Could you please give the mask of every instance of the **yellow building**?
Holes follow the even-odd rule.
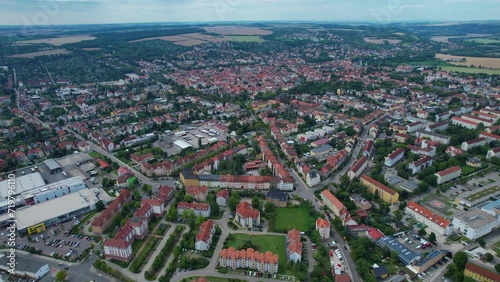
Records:
[[[184,170],[180,172],[179,176],[180,180],[186,188],[187,187],[196,187],[200,186],[198,176],[192,173],[191,170]]]
[[[399,199],[399,194],[395,191],[386,186],[370,177],[364,174],[363,174],[360,179],[361,179],[361,184],[362,184],[367,187],[372,194],[376,194],[384,201],[388,203],[393,204],[397,203]]]
[[[470,277],[476,281],[485,282],[496,282],[500,281],[500,274],[495,273],[494,271],[490,270],[469,262],[466,266],[464,271],[464,275],[468,277]]]

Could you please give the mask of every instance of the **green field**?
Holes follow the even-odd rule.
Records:
[[[237,234],[231,234],[230,239],[227,243],[227,247],[233,247],[238,249],[242,242],[247,240],[251,240],[254,245],[258,246],[258,252],[265,252],[269,251],[279,256],[279,266],[278,273],[286,274],[287,268],[287,261],[285,251],[285,236],[271,235],[259,235]]]
[[[236,35],[232,36],[224,36],[224,37],[236,42],[252,42],[261,43],[265,41],[259,36],[249,36],[239,35]]]
[[[485,38],[477,38],[473,39],[468,39],[465,41],[474,42],[480,44],[493,44],[500,43],[500,40],[491,39]]]
[[[89,156],[95,159],[99,158],[103,158],[101,157],[103,156],[98,153],[94,151],[92,151],[88,153]]]
[[[234,279],[225,278],[221,277],[205,276],[206,280],[210,282],[231,282],[236,280]],[[190,277],[190,279],[193,278],[199,278],[198,276],[196,277]],[[245,281],[247,280],[241,279],[238,280],[241,281]],[[186,281],[190,281],[189,279]]]
[[[308,230],[310,225],[314,220],[309,216],[309,212],[307,208],[278,208],[276,211],[276,219],[273,228],[277,230],[286,230],[297,229],[304,232]]]
[[[500,256],[500,241],[499,241],[495,243],[494,246],[495,251],[497,254],[497,256]]]
[[[462,175],[468,175],[468,174],[473,172],[477,170],[476,168],[465,165],[461,167],[462,171]]]
[[[475,74],[482,73],[490,75],[500,74],[500,69],[492,69],[474,68],[462,67],[446,66],[442,66],[442,70],[444,71],[451,72],[457,72],[470,73]]]

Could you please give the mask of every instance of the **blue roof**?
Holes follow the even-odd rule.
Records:
[[[494,209],[500,209],[500,199],[499,199],[495,201],[494,201],[483,206],[481,209],[486,211],[490,211]]]
[[[390,251],[394,251],[399,254],[398,255],[398,259],[405,264],[409,264],[414,260],[419,258],[420,256],[419,254],[411,250],[391,236],[386,236],[381,238],[376,242],[380,247],[388,247]]]

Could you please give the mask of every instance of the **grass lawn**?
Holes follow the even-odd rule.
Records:
[[[144,243],[146,242],[147,238],[147,237],[141,240],[137,240],[136,238],[132,244],[132,250],[134,254],[138,254],[137,253]]]
[[[224,37],[236,42],[252,42],[261,43],[265,41],[259,36],[249,36],[239,35],[236,35],[232,36],[224,36]]]
[[[461,67],[447,66],[443,66],[442,69],[443,71],[452,72],[456,72],[471,73],[475,74],[480,73],[488,74],[489,75],[500,74],[500,69],[491,69],[475,68]]]
[[[301,231],[307,231],[311,223],[314,219],[309,216],[309,212],[307,208],[277,208],[276,211],[276,218],[274,226],[275,230],[284,230],[297,229]]]
[[[461,167],[462,171],[462,175],[467,175],[477,170],[476,168],[465,165]]]
[[[220,277],[206,276],[204,277],[210,282],[229,282],[234,280],[232,279],[224,278]],[[200,278],[198,277],[189,277],[192,278]],[[246,281],[247,280],[239,279],[242,281]]]
[[[89,156],[95,159],[99,158],[103,158],[102,155],[101,156],[98,152],[92,151],[88,153]]]
[[[427,203],[428,202],[432,200],[438,200],[442,202],[447,206],[451,206],[452,204],[450,201],[450,199],[440,194],[435,193],[430,195],[425,198],[424,198],[423,202]]]
[[[497,254],[497,256],[500,256],[500,241],[496,242],[494,245],[494,249]]]
[[[287,261],[285,251],[285,236],[271,235],[258,235],[236,234],[231,234],[231,240],[228,241],[228,247],[235,247],[237,250],[241,243],[247,240],[251,240],[254,244],[259,246],[258,251],[261,252],[265,252],[269,251],[279,256],[279,266],[278,273],[287,274]]]

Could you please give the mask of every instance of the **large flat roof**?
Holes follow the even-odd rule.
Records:
[[[185,149],[188,148],[193,147],[192,145],[182,140],[178,140],[174,142],[174,146],[175,145],[181,148],[181,149]]]
[[[46,184],[42,176],[39,172],[29,174],[14,178],[16,187],[15,186],[16,195],[33,189],[39,187],[43,186]],[[7,179],[0,182],[0,197],[5,198],[8,196],[8,179]]]
[[[49,169],[49,170],[53,171],[51,170],[61,169],[61,166],[53,159],[48,159],[44,161],[44,163]]]
[[[17,227],[19,231],[34,225],[69,213],[74,212],[86,207],[93,205],[99,201],[94,192],[89,189],[85,189],[80,191],[63,196],[49,201],[24,208],[17,209],[16,211]],[[8,213],[0,215],[0,221],[4,221],[10,218]]]

